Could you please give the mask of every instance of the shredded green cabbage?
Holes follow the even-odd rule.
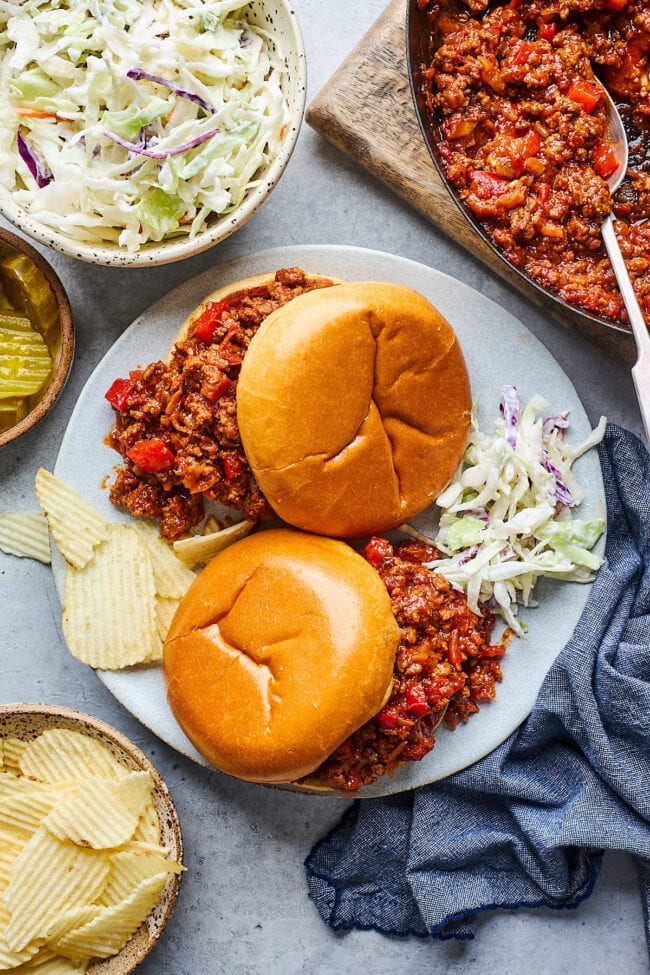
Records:
[[[534,606],[533,590],[540,576],[578,582],[589,582],[603,561],[591,551],[605,528],[604,519],[584,521],[572,517],[572,510],[579,505],[584,495],[571,470],[574,460],[603,438],[606,422],[604,417],[585,442],[575,449],[564,442],[563,433],[568,424],[567,415],[543,419],[541,415],[547,404],[540,396],[533,397],[521,413],[515,388],[503,387],[502,414],[494,436],[481,433],[474,421],[465,455],[456,476],[436,502],[442,510],[435,546],[446,556],[428,564],[465,592],[470,608],[478,614],[485,603],[496,609],[516,634],[523,635],[525,627],[516,617],[518,604]]]
[[[247,21],[242,1],[215,0],[1,0],[0,5],[0,188],[35,219],[75,240],[98,244],[115,243],[133,253],[146,242],[199,234],[212,214],[226,214],[236,208],[255,185],[257,173],[277,155],[289,122],[289,110],[281,89],[286,71],[282,53],[262,29]]]

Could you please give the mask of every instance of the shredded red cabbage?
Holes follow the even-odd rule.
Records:
[[[469,516],[473,516],[484,522],[489,522],[489,516],[487,511],[485,507],[478,507],[466,510],[465,514]]]
[[[461,554],[458,561],[458,564],[461,565],[465,564],[475,557],[479,551],[479,545],[475,545],[470,548]]]
[[[568,413],[564,413],[559,416],[551,417],[546,418],[543,422],[543,434],[544,438],[549,438],[552,434],[554,429],[563,430],[568,428],[569,424]]]
[[[201,144],[220,132],[220,129],[213,129],[203,133],[199,136],[188,142],[168,149],[158,150],[134,143],[124,139],[107,130],[103,133],[106,137],[131,153],[132,153],[150,158],[163,160],[171,156],[179,155]]]
[[[55,178],[49,168],[24,138],[19,130],[17,137],[17,146],[19,154],[25,163],[40,189],[46,186]]]
[[[556,484],[555,497],[561,504],[568,508],[575,507],[575,502],[573,497],[567,486],[560,480],[556,480]]]
[[[501,389],[501,399],[500,410],[505,420],[505,440],[514,451],[517,445],[517,434],[519,418],[519,401],[516,388],[512,386],[503,386]]]
[[[543,448],[542,453],[542,464],[544,468],[556,478],[556,484],[555,499],[568,508],[575,506],[575,501],[570,491],[561,479],[562,473],[552,462],[547,451]]]
[[[180,87],[173,82],[164,78],[150,73],[138,68],[132,68],[127,73],[127,77],[133,80],[146,80],[160,85],[167,88],[173,92],[178,96],[189,100],[197,104],[207,113],[211,115],[215,113],[215,108],[199,96]]]

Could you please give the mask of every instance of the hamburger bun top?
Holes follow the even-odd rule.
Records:
[[[286,521],[305,530],[341,537],[359,537],[394,528],[430,505],[453,477],[467,442],[472,398],[466,366],[454,330],[423,295],[401,285],[363,281],[305,293],[268,316],[253,339],[242,364],[237,391],[237,415],[242,443],[253,473],[275,512]]]
[[[197,749],[219,769],[240,778],[260,782],[291,782],[315,770],[345,739],[380,710],[390,694],[399,629],[391,609],[390,597],[376,571],[359,555],[342,542],[288,530],[270,530],[255,534],[220,553],[198,576],[179,606],[165,643],[163,661],[168,697],[174,716]]]

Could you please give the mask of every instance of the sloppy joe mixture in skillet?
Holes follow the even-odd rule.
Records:
[[[210,302],[193,323],[188,337],[174,345],[168,362],[158,361],[116,380],[105,395],[117,413],[114,427],[107,436],[107,443],[122,455],[123,463],[110,490],[110,501],[136,515],[160,520],[160,536],[174,540],[201,522],[204,516],[204,498],[243,511],[247,519],[255,522],[275,516],[257,484],[246,459],[240,439],[236,415],[236,385],[243,357],[257,329],[272,312],[306,291],[332,284],[328,280],[308,278],[301,269],[278,269],[271,284],[230,294],[227,301]]]
[[[440,157],[451,185],[508,260],[544,287],[583,309],[623,324],[627,316],[599,233],[603,218],[613,210],[617,235],[642,307],[650,313],[650,83],[647,72],[650,47],[650,7],[645,0],[511,0],[507,3],[467,0],[466,6],[449,0],[417,0],[430,15],[434,41],[439,45],[431,65],[422,66],[421,79],[439,139]],[[594,69],[618,104],[626,126],[631,149],[628,176],[612,201],[606,180],[617,164],[608,135],[603,91],[594,80]]]
[[[411,541],[394,548],[386,539],[375,537],[366,546],[365,557],[381,576],[391,598],[393,612],[400,627],[400,637],[390,698],[382,710],[344,742],[315,773],[308,777],[308,782],[349,794],[373,783],[379,775],[392,772],[407,761],[420,761],[435,745],[434,731],[443,719],[452,729],[479,710],[479,702],[495,698],[495,685],[502,677],[499,659],[506,652],[506,643],[489,644],[496,617],[486,608],[479,617],[468,608],[464,595],[456,590],[440,575],[423,565],[441,556],[433,546]]]

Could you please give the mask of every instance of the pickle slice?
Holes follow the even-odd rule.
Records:
[[[9,429],[25,417],[28,411],[26,398],[11,397],[13,398],[0,399],[0,433]]]
[[[41,389],[50,375],[52,367],[52,359],[42,336],[34,331],[26,332],[0,327],[0,399],[34,395]]]
[[[24,313],[11,310],[6,311],[2,310],[0,313],[0,329],[7,329],[12,331],[29,332],[33,331],[29,317]]]
[[[57,303],[51,287],[42,273],[30,258],[18,251],[3,258],[0,263],[0,280],[5,292],[13,306],[28,315],[32,323],[46,333],[58,318]]]

